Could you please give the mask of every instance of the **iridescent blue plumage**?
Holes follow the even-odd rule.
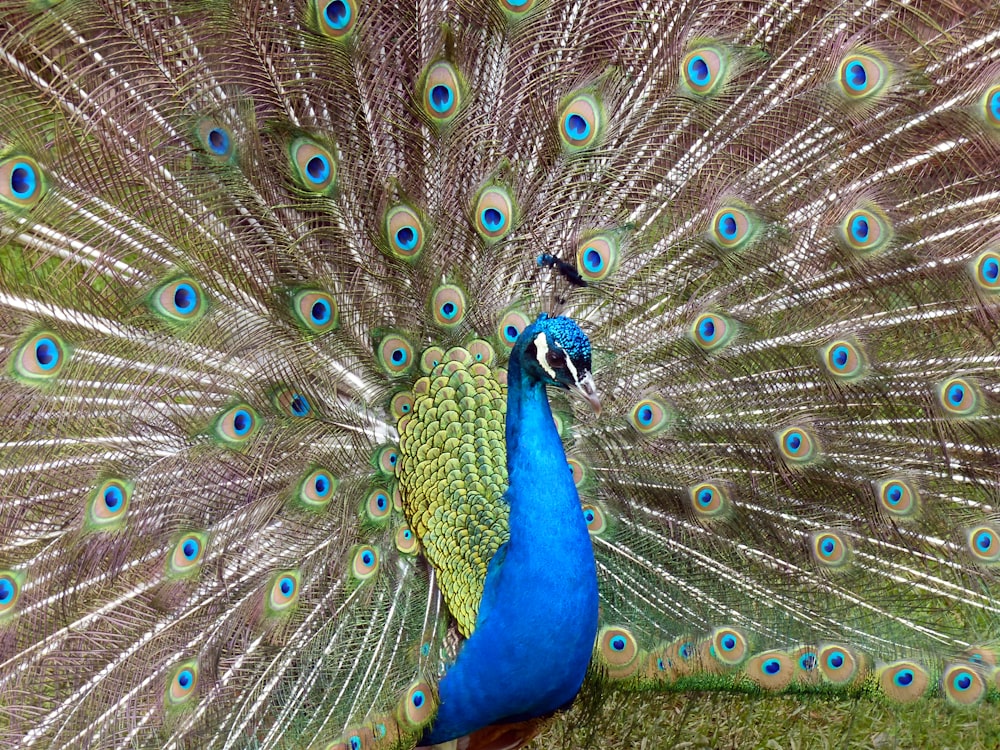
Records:
[[[474,632],[439,684],[440,708],[425,742],[441,742],[470,733],[489,724],[524,720],[549,713],[568,704],[578,692],[588,667],[597,630],[598,603],[596,570],[591,539],[580,506],[580,501],[549,406],[545,385],[567,388],[590,382],[591,354],[589,341],[573,320],[543,316],[522,331],[509,358],[506,432],[507,460],[510,486],[504,496],[510,507],[510,538],[491,559]],[[546,351],[557,362],[564,351],[564,362],[556,366],[544,360]]]

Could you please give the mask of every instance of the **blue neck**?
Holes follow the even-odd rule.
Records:
[[[526,337],[523,333],[509,362],[506,428],[507,459],[510,485],[505,497],[510,505],[510,539],[490,563],[475,630],[439,685],[440,707],[434,725],[423,741],[436,743],[464,735],[488,725],[545,715],[569,703],[580,689],[592,652],[597,629],[598,601],[596,573],[592,545],[564,451],[550,411],[544,385],[524,371],[520,363]]]

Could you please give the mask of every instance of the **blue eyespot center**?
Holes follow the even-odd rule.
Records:
[[[279,582],[279,588],[282,594],[287,597],[293,593],[295,589],[295,581],[290,577],[285,575]]]
[[[197,304],[197,293],[191,285],[186,283],[182,283],[177,285],[174,292],[173,300],[176,311],[181,314],[189,314],[194,310]]]
[[[866,218],[859,216],[853,219],[851,223],[851,229],[852,235],[856,241],[861,242],[867,241],[870,231],[869,223]]]
[[[836,542],[830,538],[825,538],[821,544],[821,550],[824,555],[828,556],[834,553],[836,549]]]
[[[647,405],[644,405],[638,411],[637,417],[642,425],[648,425],[652,423],[653,419],[653,411],[651,407]]]
[[[898,484],[892,484],[887,488],[886,495],[887,501],[892,505],[897,505],[903,499],[904,493],[903,488]]]
[[[182,546],[182,553],[187,560],[191,561],[197,558],[200,548],[198,542],[193,539],[187,539]]]
[[[585,118],[578,114],[574,113],[570,113],[566,119],[566,130],[570,138],[578,141],[586,139],[590,135],[591,127]]]
[[[330,483],[328,479],[325,475],[319,474],[314,480],[314,491],[318,496],[322,496],[326,495],[330,487]]]
[[[418,690],[413,693],[411,699],[412,705],[416,708],[420,708],[424,704],[425,700],[425,696],[423,692]]]
[[[705,318],[699,325],[698,329],[700,337],[705,341],[710,341],[715,338],[716,328],[714,321],[710,318]]]
[[[735,216],[731,213],[726,213],[719,218],[719,230],[724,238],[731,241],[737,238],[738,228],[737,222]]]
[[[701,506],[706,507],[712,503],[714,497],[714,493],[711,489],[705,488],[700,490],[697,496],[698,501]]]
[[[223,155],[228,151],[229,145],[229,138],[226,132],[219,128],[214,128],[209,132],[207,142],[211,151],[218,155]]]
[[[243,409],[239,409],[235,414],[233,418],[233,428],[235,433],[239,436],[243,436],[249,431],[253,424],[253,420],[249,412]]]
[[[864,90],[867,84],[868,79],[866,70],[860,62],[852,61],[846,67],[847,84],[854,90],[859,91]]]
[[[312,306],[310,312],[310,317],[312,322],[317,325],[324,325],[330,320],[331,310],[329,303],[324,300],[316,300]]]
[[[781,670],[781,662],[777,659],[767,659],[763,665],[763,670],[770,675],[777,675]]]
[[[417,238],[417,234],[414,228],[410,226],[405,226],[396,231],[395,237],[396,242],[399,247],[404,250],[411,250],[416,246]]]
[[[299,394],[294,394],[291,401],[291,410],[294,415],[300,417],[306,416],[310,411],[311,408],[306,398]]]
[[[983,552],[988,552],[991,548],[993,544],[993,535],[985,531],[977,535],[976,542],[977,547]]]
[[[982,272],[984,277],[991,283],[996,283],[1000,275],[1000,263],[997,259],[990,257],[985,260],[982,265]]]
[[[837,369],[844,369],[848,363],[849,357],[849,352],[847,348],[843,346],[837,346],[832,353],[832,362]]]
[[[816,666],[817,660],[815,654],[810,652],[801,655],[799,662],[800,668],[806,671],[812,671]]]
[[[960,691],[967,691],[972,685],[972,677],[967,673],[963,672],[957,675],[953,683],[955,688]]]
[[[845,664],[845,657],[843,653],[839,651],[833,651],[828,655],[827,662],[828,667],[832,669],[839,669]]]
[[[503,228],[505,221],[505,217],[501,211],[492,207],[490,207],[483,210],[482,215],[482,221],[485,228],[491,232],[496,232]]]
[[[689,76],[694,83],[699,86],[704,86],[710,82],[710,69],[707,63],[702,56],[698,55],[691,58],[688,64],[688,72]]]
[[[330,164],[327,158],[321,154],[316,154],[309,159],[306,166],[306,172],[310,180],[316,184],[320,184],[326,181],[330,175]]]
[[[519,330],[513,325],[507,325],[504,330],[504,335],[507,341],[512,342],[516,341],[519,335]]]
[[[896,674],[894,680],[896,684],[901,687],[905,687],[911,684],[914,679],[914,674],[912,670],[908,669],[903,669]]]
[[[600,252],[599,252],[593,248],[587,247],[583,254],[584,264],[587,270],[596,273],[602,271],[604,267],[604,259]]]
[[[444,84],[437,84],[432,87],[430,93],[430,102],[433,109],[438,113],[446,113],[451,107],[454,100],[454,95],[451,88]]]
[[[965,390],[963,386],[955,384],[951,386],[948,391],[948,400],[955,406],[960,406],[965,397]]]
[[[388,505],[388,499],[384,493],[379,493],[376,498],[376,505],[379,510],[385,510]]]
[[[786,446],[790,453],[795,453],[801,448],[803,440],[801,434],[797,432],[791,432],[786,438]]]
[[[737,644],[735,637],[731,635],[727,635],[721,640],[721,644],[724,650],[729,651],[733,650]]]
[[[627,643],[624,637],[620,636],[616,636],[610,640],[610,644],[611,648],[615,651],[621,652],[625,650]]]
[[[34,348],[36,364],[43,370],[49,370],[57,365],[59,358],[59,350],[54,341],[48,338],[41,338],[36,343]]]
[[[324,15],[328,24],[335,30],[341,30],[345,28],[351,19],[351,10],[349,5],[342,0],[335,0],[327,5],[324,11]]]
[[[7,605],[13,600],[15,593],[15,587],[12,581],[6,576],[0,578],[0,605]]]
[[[37,183],[34,169],[29,165],[22,163],[17,163],[11,171],[10,184],[11,190],[18,199],[28,199],[35,191]]]
[[[441,312],[442,316],[446,319],[450,319],[454,318],[457,312],[458,308],[454,303],[449,301],[445,303],[441,306]]]
[[[401,348],[395,348],[391,353],[390,357],[393,363],[397,365],[401,365],[407,361],[407,354],[405,350]]]
[[[585,521],[588,525],[594,522],[596,515],[592,509],[586,509],[584,512],[584,517]]]
[[[194,679],[193,673],[188,669],[183,669],[177,676],[177,682],[180,687],[187,690],[193,683]]]
[[[124,500],[122,491],[116,486],[111,486],[106,488],[103,494],[103,498],[105,506],[110,512],[115,512],[121,508]]]
[[[366,566],[371,566],[374,561],[374,557],[371,552],[366,550],[362,553],[361,558],[362,563]]]

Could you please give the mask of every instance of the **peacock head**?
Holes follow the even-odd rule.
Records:
[[[574,321],[565,317],[550,317],[543,313],[534,323],[524,329],[519,338],[517,348],[522,350],[521,363],[525,373],[546,384],[577,392],[589,403],[596,413],[600,413],[600,401],[591,372],[591,345],[586,335]]]

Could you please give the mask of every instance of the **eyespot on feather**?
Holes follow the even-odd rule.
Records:
[[[725,205],[714,214],[709,233],[709,240],[721,250],[730,251],[741,251],[750,247],[759,236],[762,226],[760,219],[753,214],[747,207],[736,204]]]
[[[375,488],[369,492],[365,501],[364,508],[368,520],[376,523],[380,523],[386,520],[390,516],[392,509],[392,502],[389,492],[384,488]]]
[[[415,210],[406,205],[398,205],[387,210],[385,218],[385,230],[388,243],[391,254],[405,261],[412,262],[419,256],[425,245],[426,235],[424,225],[420,217]]]
[[[687,52],[681,61],[680,76],[682,91],[700,98],[716,95],[729,76],[731,64],[730,56],[723,47],[713,44],[704,44],[696,47]]]
[[[307,507],[313,509],[321,509],[326,507],[336,491],[339,482],[327,469],[316,467],[311,470],[299,484],[296,495],[298,500]]]
[[[356,0],[312,0],[313,10],[316,16],[316,27],[320,33],[332,39],[341,40],[347,37],[354,29],[358,16],[358,6]]]
[[[612,673],[624,670],[635,663],[639,651],[637,643],[632,633],[623,627],[603,627],[598,636],[598,652],[605,665]]]
[[[398,420],[412,412],[415,400],[412,391],[399,391],[393,395],[390,401],[390,411],[394,418]]]
[[[875,482],[875,489],[878,500],[880,511],[890,517],[903,520],[914,517],[919,509],[919,496],[916,490],[907,480],[892,478]]]
[[[969,706],[977,704],[982,700],[986,693],[986,684],[981,674],[970,666],[963,664],[953,664],[946,667],[941,679],[942,689],[947,700],[955,706]]]
[[[477,232],[488,245],[498,242],[510,232],[514,221],[514,205],[509,190],[496,184],[483,189],[478,193],[474,207],[474,226]]]
[[[946,415],[956,417],[968,417],[973,415],[979,410],[980,402],[979,393],[973,382],[965,378],[951,378],[939,384],[937,390],[938,400]]]
[[[606,530],[607,526],[606,518],[604,513],[598,506],[591,504],[584,504],[582,509],[589,533],[593,536],[599,535]]]
[[[271,578],[266,591],[266,609],[269,615],[276,615],[286,613],[296,604],[300,592],[301,576],[298,570],[287,570],[278,572]]]
[[[9,570],[0,570],[0,622],[15,612],[20,598],[24,580],[23,575],[15,571]]]
[[[732,508],[727,488],[723,485],[711,482],[706,482],[689,487],[689,500],[696,517],[705,520],[715,520],[725,517],[730,514]]]
[[[70,349],[61,337],[50,331],[42,331],[32,335],[15,350],[11,363],[14,376],[23,382],[36,385],[56,378],[62,371],[69,359]]]
[[[408,555],[416,555],[419,551],[419,543],[415,534],[409,526],[404,524],[396,532],[394,539],[397,550],[403,554]]]
[[[748,678],[760,687],[770,691],[782,691],[791,684],[794,674],[795,667],[790,655],[780,651],[770,651],[755,655],[748,660],[744,671]]]
[[[106,531],[119,528],[123,525],[130,502],[133,489],[132,483],[116,478],[104,480],[88,497],[85,525],[91,530],[100,531]]]
[[[332,295],[323,291],[312,289],[304,289],[295,293],[292,298],[291,310],[297,322],[306,333],[313,334],[323,334],[337,327],[339,320],[339,313],[337,305]]]
[[[223,164],[232,163],[235,159],[235,146],[230,131],[211,118],[205,118],[200,121],[196,128],[197,139],[205,155],[214,161]]]
[[[245,443],[256,434],[260,425],[260,420],[255,410],[245,403],[240,403],[224,411],[216,420],[213,427],[214,434],[221,442],[235,448]]]
[[[390,477],[394,475],[399,457],[399,451],[397,445],[383,445],[378,448],[375,453],[373,458],[373,462],[377,471],[385,477]]]
[[[818,656],[818,662],[819,668],[825,680],[835,685],[847,685],[861,676],[864,660],[854,650],[838,644],[828,644],[821,647]]]
[[[837,232],[840,243],[845,249],[863,256],[870,255],[886,249],[894,236],[893,228],[886,214],[876,206],[869,204],[855,209],[848,214],[838,227]]]
[[[603,114],[601,104],[597,97],[590,93],[583,92],[572,96],[560,110],[558,118],[559,131],[560,137],[564,150],[573,152],[588,148],[596,142],[603,128]]]
[[[442,60],[431,65],[424,78],[422,89],[421,103],[424,112],[435,125],[442,126],[452,121],[461,108],[463,95],[460,79],[456,70],[452,64]]]
[[[351,565],[351,572],[354,578],[360,581],[365,581],[370,579],[377,573],[379,566],[379,554],[377,549],[370,545],[362,545],[355,548]]]
[[[662,432],[671,426],[673,422],[673,411],[666,403],[655,397],[650,397],[641,400],[633,407],[629,415],[629,422],[637,431],[644,435],[651,436]]]
[[[191,575],[200,569],[207,543],[207,535],[203,533],[190,532],[180,537],[173,547],[168,558],[167,572],[169,577],[182,577]]]
[[[877,683],[882,693],[896,702],[905,703],[916,701],[924,695],[930,682],[929,672],[915,662],[901,661],[886,666],[879,670],[877,678]]]
[[[792,426],[776,432],[774,436],[780,456],[790,465],[801,466],[811,463],[819,457],[818,443],[811,432],[800,426]]]
[[[980,525],[968,529],[966,534],[967,546],[975,561],[982,564],[991,565],[1000,562],[1000,535],[992,526]]]
[[[47,187],[43,172],[35,160],[23,155],[10,157],[0,160],[0,202],[9,210],[15,212],[30,210],[38,204],[46,191]]]
[[[427,725],[437,712],[437,698],[429,682],[419,681],[410,686],[403,695],[397,714],[401,725],[410,731],[419,729]]]
[[[376,349],[376,355],[380,364],[387,374],[391,376],[401,376],[406,374],[412,369],[414,362],[414,349],[411,343],[403,335],[392,333],[383,337]]]
[[[148,303],[151,310],[165,321],[185,325],[189,324],[201,317],[207,311],[207,301],[200,285],[193,279],[189,277],[181,277],[168,282],[154,290],[148,299]]]
[[[520,20],[538,5],[538,0],[498,0],[500,7],[509,18],[514,21]]]
[[[294,140],[289,147],[289,155],[291,160],[292,176],[299,187],[306,191],[322,195],[329,195],[335,186],[337,174],[337,166],[336,161],[331,151],[310,138],[301,137]]]
[[[727,666],[734,666],[743,662],[749,654],[749,645],[745,633],[733,627],[721,627],[714,630],[711,637],[711,655]]]
[[[715,352],[720,350],[731,342],[736,335],[737,327],[734,321],[722,315],[714,313],[704,313],[697,317],[690,330],[690,336],[698,347],[707,352]]]
[[[892,67],[885,57],[870,50],[859,49],[845,56],[838,66],[837,78],[838,90],[844,98],[850,101],[871,100],[886,90],[891,79]]]
[[[165,698],[168,705],[173,706],[179,706],[190,701],[194,696],[197,688],[199,669],[197,660],[192,659],[175,667],[169,674]]]
[[[447,284],[439,287],[433,292],[430,304],[432,318],[437,325],[447,329],[456,328],[464,319],[466,308],[466,300],[465,295],[461,288],[455,285]]]
[[[518,310],[511,310],[506,313],[499,322],[497,328],[497,334],[501,345],[508,349],[512,349],[520,334],[530,323],[530,321],[526,314]]]
[[[844,567],[849,563],[851,555],[851,548],[846,538],[840,533],[831,530],[812,532],[810,548],[813,558],[816,562],[826,568],[834,569]]]
[[[1000,252],[994,249],[987,249],[979,254],[969,266],[970,274],[980,290],[989,294],[995,294],[1000,293]]]
[[[587,282],[598,282],[607,279],[617,268],[620,258],[620,251],[618,242],[611,234],[603,233],[592,236],[578,244],[576,254],[576,264],[578,272]]]
[[[821,349],[821,359],[825,368],[830,375],[841,381],[848,382],[856,380],[863,376],[866,371],[866,362],[861,350],[853,340],[845,339],[837,339]]]
[[[292,388],[282,387],[274,391],[271,398],[272,404],[279,412],[286,416],[294,418],[303,418],[309,416],[312,412],[312,408],[307,397],[300,392]]]
[[[481,339],[476,339],[469,342],[466,346],[470,356],[474,362],[489,366],[493,364],[496,356],[494,348],[489,342]]]

